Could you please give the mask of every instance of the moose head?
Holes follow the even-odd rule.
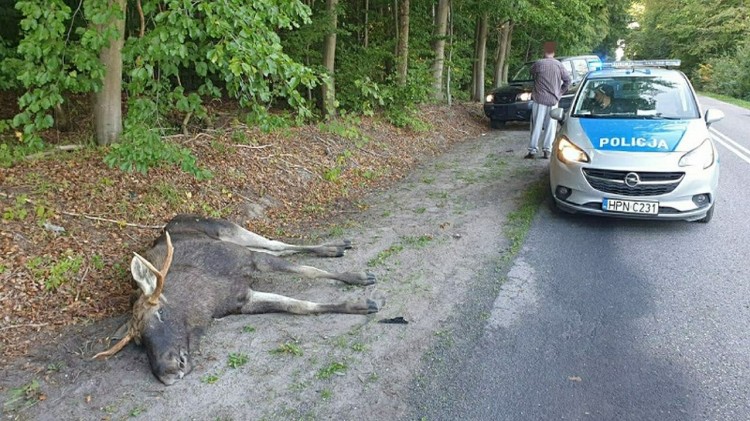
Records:
[[[168,385],[172,384],[191,371],[192,367],[190,362],[187,338],[180,330],[180,324],[169,323],[169,313],[165,298],[162,294],[165,279],[173,259],[174,249],[169,233],[165,231],[167,247],[167,254],[161,270],[157,270],[148,260],[136,253],[131,261],[131,272],[134,279],[141,290],[141,294],[133,305],[131,318],[127,324],[127,333],[120,341],[108,350],[94,355],[95,360],[114,355],[132,340],[139,345],[143,342],[146,349],[152,371],[160,381]]]

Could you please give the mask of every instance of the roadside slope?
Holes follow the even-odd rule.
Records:
[[[141,415],[161,419],[397,419],[407,415],[409,386],[424,354],[436,342],[444,339],[446,323],[478,282],[486,282],[486,267],[501,267],[509,245],[503,227],[524,191],[543,177],[547,161],[523,161],[527,133],[522,125],[515,130],[495,131],[459,142],[435,158],[424,160],[414,171],[388,189],[375,192],[355,201],[358,210],[340,214],[325,231],[309,232],[311,238],[352,238],[356,246],[344,258],[323,260],[304,258],[295,260],[330,270],[369,269],[378,276],[378,284],[364,289],[346,287],[332,281],[312,281],[279,277],[256,284],[254,288],[321,302],[379,294],[388,300],[382,312],[370,316],[328,315],[302,317],[276,314],[228,317],[212,323],[202,343],[202,353],[194,356],[195,370],[172,387],[164,387],[150,374],[145,354],[140,348],[130,345],[117,356],[105,362],[92,362],[85,359],[99,343],[95,340],[109,335],[122,318],[74,329],[61,343],[32,354],[22,366],[2,369],[3,402],[9,402],[22,386],[45,395],[43,400],[22,400],[10,410],[4,405],[5,416],[22,419],[117,419]],[[234,369],[228,363],[233,357],[246,356],[248,362]],[[402,317],[406,324],[379,322]],[[494,282],[501,283],[504,275],[499,271]]]

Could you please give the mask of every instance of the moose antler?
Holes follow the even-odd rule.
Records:
[[[167,255],[162,266],[162,271],[158,270],[148,261],[136,253],[134,253],[155,275],[157,279],[157,284],[155,290],[148,298],[148,304],[154,306],[158,304],[159,298],[162,292],[165,278],[173,259],[174,250],[169,233],[165,231],[167,244]],[[128,344],[132,340],[136,337],[137,333],[133,333],[132,318],[129,325],[127,334],[122,339],[109,349],[95,355],[92,359],[98,359],[110,357],[118,352]]]
[[[155,289],[148,299],[148,303],[153,306],[158,304],[159,298],[162,292],[165,278],[170,266],[172,262],[174,250],[169,233],[165,231],[167,244],[167,255],[162,266],[161,271],[157,270],[150,262],[136,253],[133,253],[139,257],[142,262],[147,268],[153,272],[157,279],[157,284]]]
[[[120,341],[108,350],[99,353],[95,355],[92,359],[98,359],[107,358],[117,353],[134,338],[129,331]]]

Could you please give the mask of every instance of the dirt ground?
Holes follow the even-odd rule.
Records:
[[[289,258],[301,263],[335,271],[368,269],[377,276],[377,284],[364,288],[348,287],[334,281],[306,280],[278,276],[254,288],[318,302],[347,300],[376,295],[385,297],[386,303],[381,312],[367,316],[353,315],[296,316],[279,314],[228,317],[211,323],[201,343],[201,352],[193,357],[194,370],[175,385],[165,387],[150,373],[147,357],[141,348],[131,344],[107,361],[91,361],[90,356],[106,347],[105,341],[128,316],[115,310],[99,322],[89,319],[38,335],[19,354],[7,356],[0,372],[0,393],[3,419],[192,419],[251,420],[322,419],[402,419],[413,414],[408,402],[410,386],[425,353],[438,340],[448,320],[478,280],[477,268],[495,264],[507,254],[508,242],[503,229],[523,190],[543,176],[546,160],[523,160],[528,125],[510,125],[508,129],[491,131],[475,123],[458,130],[461,135],[453,141],[425,142],[436,147],[429,154],[412,154],[413,165],[406,166],[402,177],[394,170],[388,183],[362,187],[362,193],[326,202],[326,217],[311,217],[315,223],[308,223],[287,208],[285,212],[265,210],[265,219],[252,220],[244,225],[273,238],[273,233],[296,234],[303,243],[349,238],[356,246],[339,259]],[[143,247],[159,231],[126,225],[121,248]],[[298,223],[280,226],[266,221],[281,215]],[[117,309],[122,309],[128,287],[118,293]],[[282,193],[260,196],[284,203]],[[456,130],[458,122],[452,120],[443,130]],[[247,220],[234,214],[225,216],[239,222]],[[429,135],[442,137],[440,130]]]

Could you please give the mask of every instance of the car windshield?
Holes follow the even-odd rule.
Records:
[[[526,63],[519,69],[511,80],[511,82],[519,82],[532,81],[533,79],[530,70],[534,62]]]
[[[694,97],[688,83],[684,77],[678,73],[673,74],[633,76],[632,74],[625,77],[600,77],[588,79],[582,87],[581,92],[573,108],[572,116],[576,117],[597,118],[676,119],[690,119],[699,118],[698,108]]]

